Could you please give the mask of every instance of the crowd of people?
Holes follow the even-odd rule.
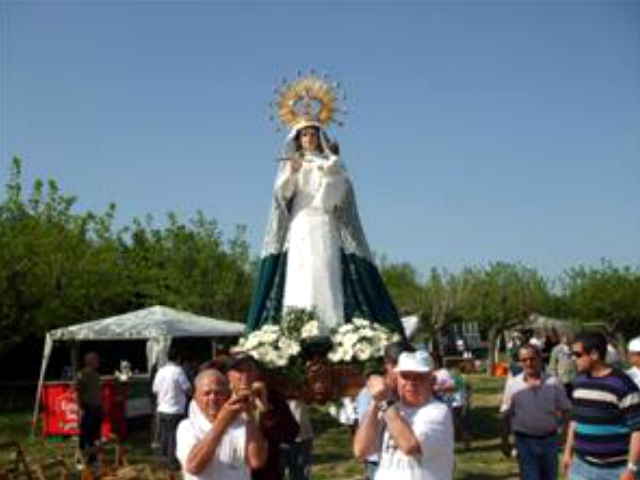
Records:
[[[566,336],[551,352],[547,366],[538,344],[525,342],[518,346],[517,359],[520,371],[507,379],[499,408],[504,422],[501,448],[508,458],[515,456],[523,480],[554,480],[561,471],[569,480],[629,480],[639,478],[640,451],[640,336],[628,344],[630,368],[627,372],[609,364],[606,337],[597,333],[584,333],[571,340]],[[260,364],[248,354],[232,355],[223,362],[207,362],[191,382],[178,362],[177,352],[171,349],[166,363],[156,372],[152,388],[156,398],[158,456],[169,470],[181,470],[184,478],[195,480],[249,480],[309,480],[312,461],[313,431],[307,406],[302,400],[288,400],[267,386]],[[384,370],[367,374],[366,383],[353,403],[353,454],[363,465],[363,477],[368,480],[447,480],[453,478],[455,434],[467,443],[455,376],[443,367],[441,358],[402,341],[389,344],[384,351]],[[79,446],[91,461],[102,415],[99,395],[98,356],[89,352],[76,382],[81,413]]]
[[[633,339],[628,346],[629,358],[632,368],[625,372],[619,368],[620,359],[612,357],[606,337],[599,333],[583,333],[571,341],[566,337],[552,350],[549,360],[549,368],[545,369],[542,351],[535,342],[522,343],[516,351],[520,372],[509,377],[505,386],[500,409],[504,420],[502,447],[504,454],[509,457],[515,454],[519,467],[522,480],[555,480],[561,470],[568,480],[630,480],[638,478],[640,467],[640,392],[639,388],[640,356],[640,338]],[[514,445],[509,441],[512,435]]]
[[[267,387],[260,364],[248,354],[233,355],[222,361],[205,362],[193,379],[185,373],[176,350],[171,348],[165,364],[156,371],[152,384],[156,405],[155,445],[161,466],[173,471],[181,471],[184,478],[196,480],[249,480],[309,480],[312,461],[313,432],[307,404],[299,399],[285,399],[276,391]],[[434,479],[445,480],[453,477],[454,418],[456,409],[454,378],[439,365],[440,360],[421,350],[417,351],[406,340],[387,345],[384,354],[384,370],[370,373],[354,404],[352,415],[357,420],[352,431],[353,453],[363,464],[363,478],[374,480],[396,477],[400,469],[403,478],[411,480]],[[77,383],[82,415],[80,443],[88,463],[95,459],[95,444],[99,437],[99,425],[102,416],[99,399],[98,355],[92,352],[85,356],[85,368],[80,372]]]
[[[175,452],[166,451],[167,442],[160,441],[160,454],[168,466],[180,465],[184,478],[208,480],[276,479],[305,480],[310,478],[313,438],[313,432],[306,404],[300,400],[286,400],[266,385],[259,363],[247,353],[230,356],[225,362],[205,364],[194,380],[193,399],[184,410],[184,417],[175,429],[174,413],[169,417],[161,399],[174,398],[173,405],[185,405],[184,400],[190,392],[172,359],[159,370],[154,381],[154,391],[158,397],[158,417],[161,423],[159,438],[166,438],[170,428],[174,428]],[[363,475],[370,480],[396,477],[399,469],[403,472],[403,477],[412,480],[453,478],[454,423],[451,405],[436,398],[436,366],[430,354],[416,350],[407,342],[396,342],[385,347],[384,372],[369,374],[365,385],[358,396],[355,409],[359,422],[353,433],[354,456],[363,462]]]

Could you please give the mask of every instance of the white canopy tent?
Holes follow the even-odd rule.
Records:
[[[155,363],[162,363],[166,358],[172,338],[190,337],[205,338],[238,337],[244,332],[244,325],[239,323],[209,318],[161,306],[155,306],[133,312],[53,330],[46,335],[33,419],[33,426],[36,422],[43,382],[54,342],[61,341],[74,341],[146,340],[147,365],[149,370]]]
[[[560,319],[544,316],[533,312],[529,317],[527,322],[522,327],[534,330],[535,333],[544,334],[556,333],[559,335],[573,335],[580,329],[580,325],[576,321],[569,319]]]

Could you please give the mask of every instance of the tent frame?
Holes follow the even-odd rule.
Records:
[[[51,353],[55,342],[62,341],[70,342],[72,346],[71,352],[72,372],[77,372],[77,345],[82,341],[145,340],[148,372],[155,365],[164,365],[173,338],[210,338],[214,346],[216,338],[239,337],[244,330],[244,326],[236,322],[212,319],[160,306],[156,306],[125,314],[54,330],[46,334],[32,420],[31,436],[33,437],[37,423],[44,380]],[[149,322],[152,328],[135,328],[147,326],[141,322]],[[174,332],[169,328],[173,323],[177,326]],[[91,329],[95,331],[95,336],[91,336]],[[122,328],[127,326],[131,321],[131,328]],[[215,345],[211,350],[215,352]]]

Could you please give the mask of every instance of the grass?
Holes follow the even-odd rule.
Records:
[[[455,480],[504,480],[517,478],[517,468],[514,461],[506,460],[500,452],[500,420],[498,414],[498,408],[503,380],[482,375],[474,375],[469,377],[473,393],[470,427],[473,443],[469,450],[464,450],[461,444],[456,444],[456,463]],[[312,408],[312,419],[316,437],[314,448],[314,462],[312,470],[312,480],[354,480],[362,478],[363,467],[352,458],[351,435],[348,427],[339,424],[321,408]],[[38,436],[34,439],[30,440],[30,413],[0,414],[0,443],[7,441],[16,441],[25,447],[30,461],[42,461],[59,455],[72,462],[77,440],[70,438],[45,440]],[[155,466],[156,463],[149,445],[150,441],[148,430],[143,428],[132,434],[126,441],[129,461],[133,463],[145,463]],[[8,452],[0,451],[0,463],[7,462]]]

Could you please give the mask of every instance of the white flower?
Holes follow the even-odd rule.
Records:
[[[301,331],[301,338],[308,338],[314,336],[320,335],[320,327],[318,322],[314,320],[309,322],[305,324]]]
[[[345,361],[349,361],[345,358],[345,350],[341,348],[337,348],[333,350],[328,354],[328,358],[333,362],[337,363]]]
[[[270,367],[274,366],[276,359],[276,352],[271,346],[267,345],[263,345],[257,349],[254,353],[257,360],[266,365]]]
[[[286,337],[282,337],[278,343],[278,348],[286,358],[288,360],[289,357],[296,355],[300,352],[300,344]]]
[[[279,325],[265,325],[260,329],[251,333],[247,337],[241,338],[236,346],[232,348],[232,352],[246,352],[250,354],[259,361],[269,368],[273,368],[286,367],[292,357],[297,356],[300,352],[300,345],[296,340],[286,337]]]
[[[289,358],[288,356],[282,355],[276,355],[275,359],[274,360],[274,365],[277,367],[284,367],[288,364]]]
[[[359,339],[358,335],[354,333],[350,333],[343,336],[342,342],[345,346],[350,347],[351,347],[357,343]]]
[[[338,332],[344,334],[350,333],[356,331],[356,327],[352,324],[350,323],[346,323],[339,327]]]
[[[354,349],[354,353],[357,360],[361,361],[365,361],[370,359],[372,355],[372,347],[367,344],[363,343],[359,343]]]
[[[355,318],[351,323],[343,324],[336,330],[332,336],[332,342],[334,346],[328,357],[330,361],[335,362],[367,361],[373,358],[377,358],[382,357],[385,346],[395,338],[399,338],[399,335],[393,334],[384,327],[361,318]]]
[[[359,327],[369,327],[373,324],[367,320],[360,318],[355,318],[352,320],[352,324]]]

